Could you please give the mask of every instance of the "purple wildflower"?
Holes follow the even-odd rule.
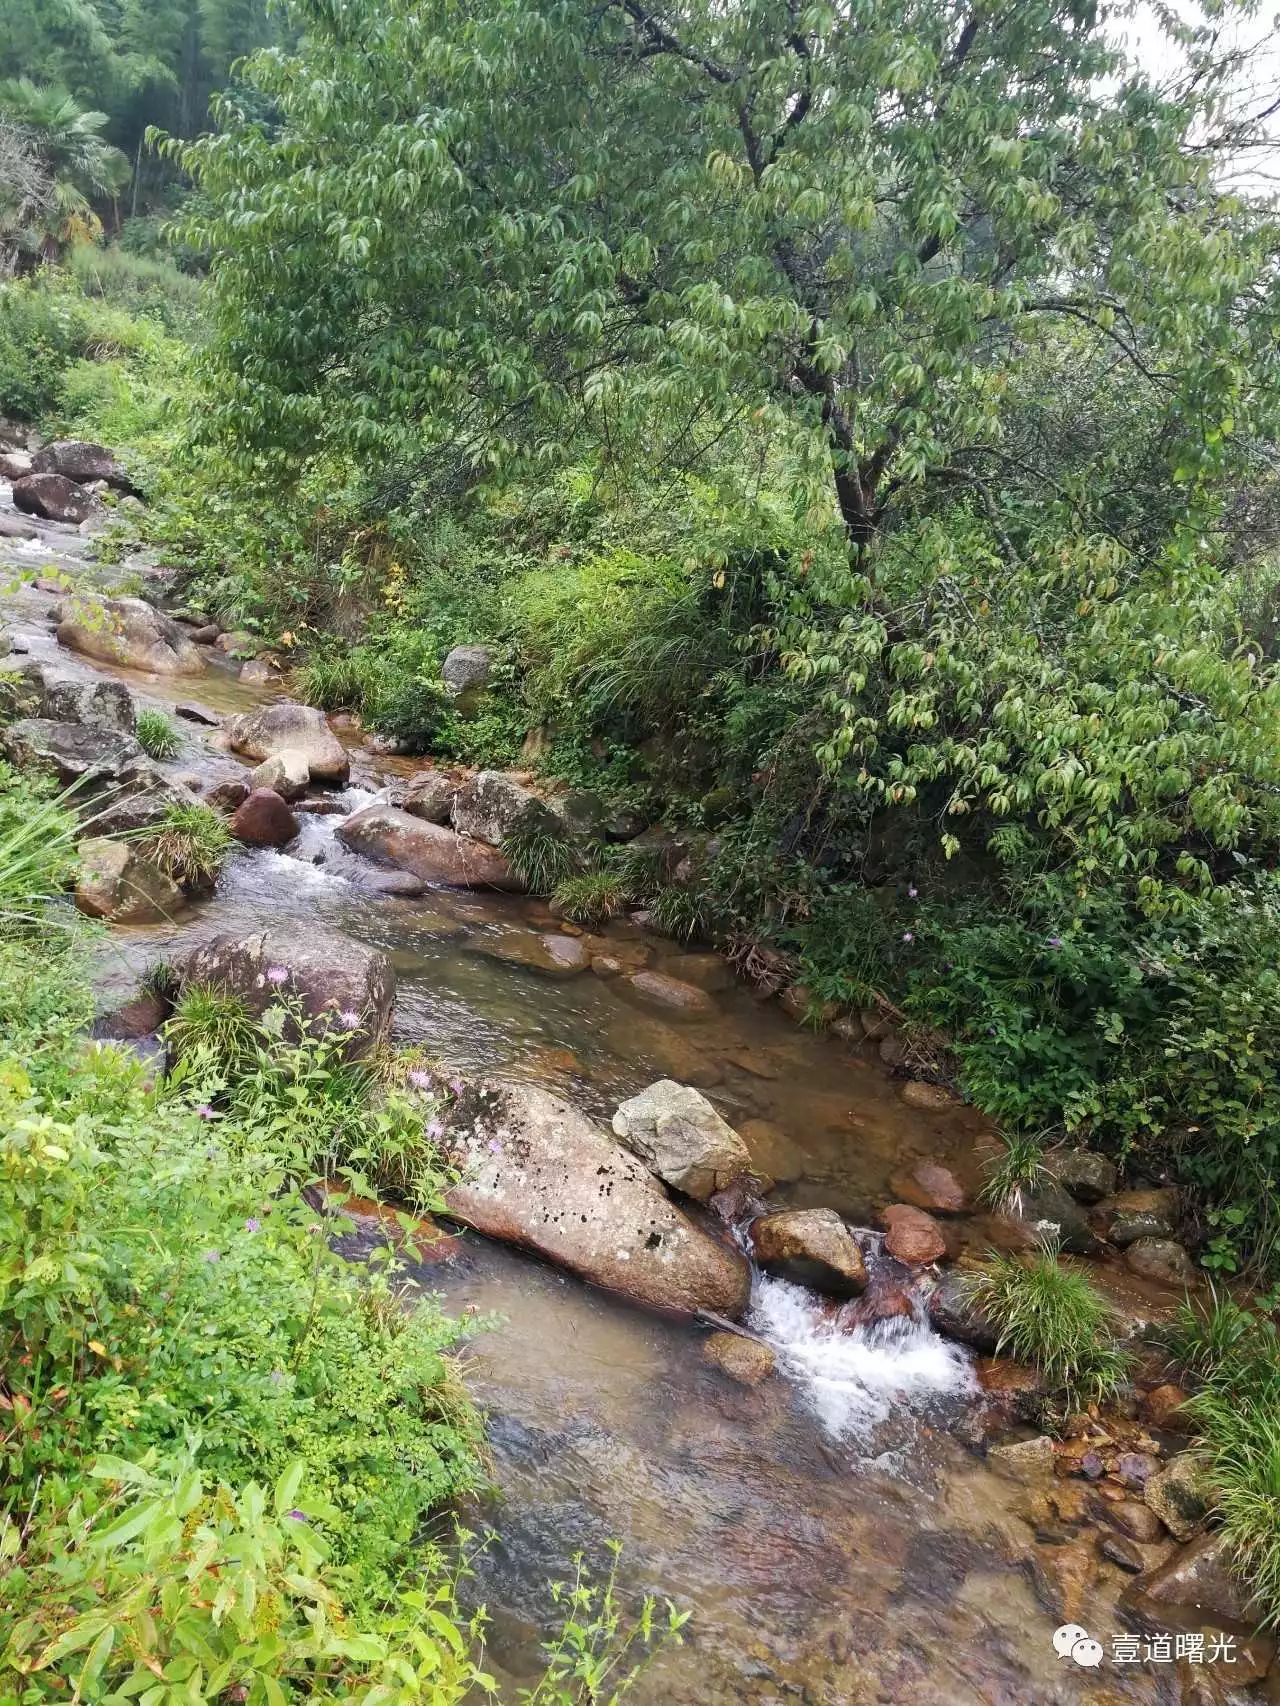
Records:
[[[433,1075],[425,1069],[416,1068],[409,1071],[407,1076],[409,1084],[414,1088],[420,1090],[430,1090],[434,1083]]]
[[[459,1097],[464,1093],[465,1087],[464,1081],[459,1078],[455,1078],[449,1081],[449,1087],[455,1097]]]
[[[304,1512],[297,1508],[293,1508],[288,1513],[289,1519],[296,1522],[305,1522],[306,1518]]]
[[[503,1153],[503,1144],[498,1139],[494,1138],[489,1141],[488,1147],[490,1151],[495,1154],[499,1154]]]
[[[215,1114],[213,1108],[208,1104],[202,1104],[196,1110],[197,1116],[203,1120],[210,1120],[214,1118]]]
[[[425,1133],[429,1138],[436,1139],[440,1138],[443,1134],[445,1129],[442,1121],[436,1117],[426,1123],[425,1129]]]
[[[287,967],[280,965],[273,965],[268,967],[265,976],[268,983],[277,986],[281,986],[289,981],[290,973]]]
[[[902,940],[907,943],[911,943],[914,939],[914,932],[908,931],[903,933]]]
[[[361,1022],[359,1014],[353,1010],[347,1009],[339,1012],[337,1016],[339,1025],[346,1031],[352,1031],[359,1027]]]
[[[918,898],[918,889],[913,885],[908,888],[907,892],[908,898],[913,899]]]
[[[251,1233],[255,1233],[260,1230],[261,1223],[257,1218],[251,1216],[245,1220],[245,1229]]]
[[[212,1249],[204,1252],[203,1260],[207,1263],[215,1263],[220,1261],[220,1250]]]
[[[1047,939],[1047,944],[1050,948],[1055,949],[1061,948],[1062,944],[1062,939],[1057,935],[1051,936]]]

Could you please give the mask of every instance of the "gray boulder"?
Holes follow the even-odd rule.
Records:
[[[29,661],[18,669],[18,693],[24,710],[31,716],[62,723],[81,723],[133,735],[136,726],[135,709],[131,694],[123,683],[106,679],[84,680],[58,672],[47,664]]]
[[[134,597],[101,598],[77,595],[64,601],[57,611],[57,639],[61,645],[87,656],[124,667],[166,675],[192,675],[204,672],[205,663],[184,629],[148,602]]]
[[[31,464],[33,472],[57,474],[81,485],[99,481],[127,493],[133,492],[132,483],[110,450],[101,445],[85,441],[57,440],[43,446],[32,455]]]
[[[424,821],[438,825],[448,825],[451,819],[455,799],[460,785],[458,779],[441,770],[427,770],[416,775],[411,779],[397,803],[402,810]]]
[[[529,1248],[585,1280],[648,1307],[685,1315],[704,1309],[732,1319],[746,1307],[750,1274],[744,1256],[699,1228],[673,1203],[641,1163],[568,1103],[537,1087],[494,1083],[468,1089],[448,1113],[445,1148],[462,1176],[445,1194],[446,1213],[485,1235]]]
[[[1143,1501],[1179,1540],[1187,1541],[1205,1519],[1213,1503],[1212,1486],[1205,1465],[1188,1451],[1172,1456],[1163,1469],[1149,1476],[1143,1486]]]
[[[441,677],[447,692],[456,697],[482,690],[489,682],[492,670],[492,653],[488,646],[480,644],[468,644],[453,647],[444,660],[441,671]]]
[[[385,954],[341,934],[313,926],[303,933],[294,928],[266,929],[243,935],[225,933],[194,949],[180,969],[181,987],[211,986],[238,996],[253,1015],[260,1016],[269,1006],[293,1002],[318,1031],[348,1036],[347,1052],[352,1058],[380,1045],[389,1031],[395,992],[394,974]]]
[[[291,750],[305,760],[312,780],[347,782],[350,767],[347,753],[320,710],[291,701],[279,701],[233,717],[226,728],[232,749],[260,762]]]
[[[971,1289],[964,1271],[951,1270],[943,1273],[937,1285],[927,1300],[927,1310],[930,1322],[939,1333],[967,1344],[984,1353],[990,1354],[996,1350],[1000,1335],[998,1327],[972,1300]]]
[[[0,736],[5,753],[16,766],[50,772],[60,784],[121,781],[132,764],[145,756],[135,737],[108,728],[25,717],[9,725]]]
[[[618,1107],[611,1120],[614,1133],[663,1181],[699,1201],[706,1201],[716,1192],[751,1171],[751,1158],[745,1142],[698,1090],[666,1078],[656,1082]]]
[[[154,763],[144,757],[127,764],[112,786],[96,786],[81,808],[86,827],[99,836],[136,836],[159,826],[173,807],[188,807],[200,804],[199,796],[190,788],[164,775]]]
[[[287,802],[298,799],[305,791],[310,781],[310,768],[305,753],[293,748],[287,748],[266,759],[253,770],[247,780],[250,790],[269,789]]]
[[[1109,1158],[1092,1151],[1077,1149],[1050,1150],[1045,1158],[1044,1165],[1049,1176],[1066,1189],[1076,1201],[1089,1205],[1098,1203],[1116,1191],[1117,1167]]]
[[[0,450],[0,478],[13,482],[25,477],[33,471],[32,454],[26,450],[15,449],[11,450]]]
[[[1109,1242],[1124,1248],[1143,1238],[1170,1238],[1175,1234],[1180,1216],[1179,1194],[1175,1186],[1161,1188],[1131,1190],[1108,1196],[1097,1208],[1095,1222]]]
[[[93,494],[80,485],[59,474],[34,472],[12,482],[11,492],[14,505],[20,512],[56,522],[78,525],[96,513],[100,507]]]
[[[460,785],[453,805],[452,818],[454,829],[496,848],[512,830],[536,829],[563,834],[563,828],[541,798],[525,785],[500,772],[481,771]]]

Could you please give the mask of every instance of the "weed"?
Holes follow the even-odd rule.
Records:
[[[153,759],[162,760],[173,758],[180,750],[181,738],[178,730],[172,719],[165,713],[157,709],[148,707],[138,712],[136,720],[136,737],[146,753]]]
[[[539,823],[517,825],[502,838],[501,850],[515,873],[533,895],[550,895],[561,884],[573,876],[577,870],[578,856],[562,834]]]
[[[630,889],[625,877],[613,871],[599,870],[569,877],[561,881],[554,890],[554,903],[564,917],[584,927],[597,928],[620,913],[630,900]]]
[[[235,842],[225,821],[212,807],[196,803],[172,805],[166,812],[160,827],[144,836],[144,845],[148,856],[179,885],[192,888],[209,887],[215,880]]]

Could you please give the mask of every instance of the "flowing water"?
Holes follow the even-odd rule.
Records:
[[[496,1498],[471,1516],[499,1534],[477,1559],[475,1590],[492,1612],[491,1667],[511,1683],[533,1678],[550,1618],[547,1580],[565,1577],[578,1550],[602,1568],[612,1539],[624,1545],[618,1578],[628,1603],[654,1591],[693,1613],[684,1644],[666,1651],[634,1692],[637,1702],[983,1703],[1178,1700],[1174,1670],[1106,1672],[1104,1681],[1057,1657],[1052,1644],[1062,1581],[1082,1583],[1072,1615],[1105,1642],[1124,1626],[1115,1603],[1123,1578],[1093,1560],[1093,1537],[1063,1526],[1041,1499],[987,1469],[971,1444],[982,1405],[968,1353],[934,1335],[919,1314],[842,1333],[820,1298],[784,1281],[756,1276],[748,1323],[776,1350],[781,1377],[752,1388],[733,1384],[701,1359],[702,1328],[647,1316],[523,1255],[466,1235],[454,1261],[411,1271],[413,1284],[443,1291],[448,1307],[493,1321],[466,1350],[468,1386],[487,1412]],[[786,1203],[830,1206],[864,1225],[890,1193],[890,1174],[919,1156],[946,1162],[972,1185],[979,1120],[966,1109],[929,1114],[907,1108],[875,1060],[803,1031],[738,987],[718,995],[716,1016],[689,1024],[647,1012],[592,974],[552,982],[512,962],[512,950],[551,920],[537,901],[439,891],[415,900],[375,893],[371,867],[335,843],[333,817],[311,816],[288,851],[235,854],[210,901],[161,926],[114,932],[100,966],[104,1004],[131,991],[143,965],[217,932],[266,925],[337,928],[390,954],[398,975],[397,1030],[460,1070],[504,1073],[543,1083],[606,1119],[618,1100],[662,1075],[698,1084],[745,1136]],[[196,701],[224,713],[263,697],[212,666],[206,677],[178,683],[120,672],[142,703]],[[93,667],[58,650],[47,623],[48,594],[26,588],[5,598],[5,618],[31,650],[76,674]],[[165,769],[210,778],[243,773],[212,730],[184,725],[184,751]],[[50,529],[52,545],[7,555],[37,569],[57,559],[83,580],[82,542]],[[339,803],[361,805],[398,768],[356,753],[356,781]],[[659,966],[679,953],[669,941],[647,940]],[[609,932],[621,948],[642,939],[632,925]]]

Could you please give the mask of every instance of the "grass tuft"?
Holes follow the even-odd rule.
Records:
[[[1042,1137],[1031,1134],[1010,1134],[1002,1132],[1003,1153],[989,1165],[980,1195],[982,1201],[998,1212],[1020,1212],[1024,1198],[1034,1193],[1047,1177],[1044,1161],[1045,1150]]]
[[[1053,1395],[1070,1410],[1113,1399],[1126,1382],[1129,1360],[1118,1339],[1116,1315],[1087,1278],[1063,1267],[1052,1251],[1031,1255],[994,1254],[976,1271],[963,1277],[968,1300],[994,1323],[999,1335],[997,1351],[1038,1367]]]
[[[205,985],[192,985],[178,996],[171,1016],[164,1027],[164,1041],[175,1060],[204,1063],[223,1076],[230,1078],[241,1072],[256,1050],[258,1031],[252,1016],[239,996]]]
[[[195,888],[207,887],[214,882],[235,842],[224,819],[213,808],[198,803],[175,805],[169,808],[160,827],[143,838],[146,854],[180,886]]]
[[[554,890],[553,900],[565,918],[586,928],[596,928],[618,915],[630,901],[630,888],[625,878],[613,871],[595,871],[569,877],[560,882]]]
[[[502,838],[501,850],[514,872],[534,895],[548,896],[577,872],[578,856],[561,834],[551,829],[536,824],[527,826],[518,825]]]
[[[154,708],[145,708],[138,712],[136,720],[136,736],[144,751],[153,759],[164,760],[173,758],[181,748],[181,738],[175,723],[166,713]]]

